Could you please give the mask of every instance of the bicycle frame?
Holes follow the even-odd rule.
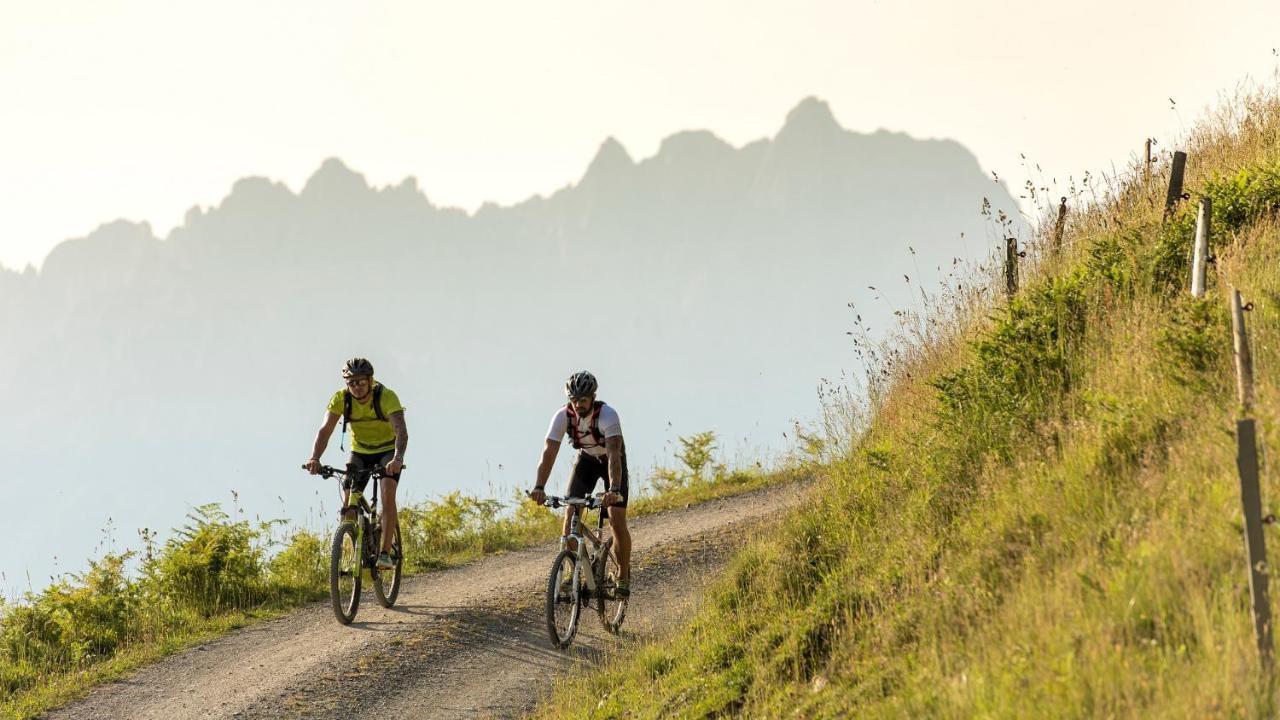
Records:
[[[379,523],[377,508],[379,484],[384,475],[375,467],[370,472],[369,478],[372,482],[372,501],[366,500],[363,492],[355,489],[343,490],[341,481],[339,482],[340,496],[345,492],[347,497],[342,505],[342,522],[349,522],[344,518],[347,510],[355,511],[354,523],[356,535],[356,547],[360,550],[362,566],[368,566],[369,560],[365,551],[365,532],[367,527],[371,529]],[[323,476],[346,478],[348,473],[340,469],[324,466]]]
[[[372,468],[367,477],[375,482],[370,500],[366,498],[363,491],[367,483],[361,472],[359,486],[345,481],[353,479],[353,473],[328,466],[315,468],[309,464],[303,467],[329,479],[340,477],[339,492],[340,521],[334,532],[329,555],[329,582],[330,598],[335,616],[343,626],[352,623],[360,603],[361,587],[367,570],[377,600],[384,607],[392,607],[400,591],[403,556],[398,527],[390,528],[389,552],[392,565],[379,568],[382,530],[377,505],[380,482],[385,475],[380,468]]]
[[[377,521],[376,505],[372,505],[365,501],[362,492],[351,490],[348,495],[348,501],[344,509],[349,510],[354,510],[356,516],[354,521],[356,536],[356,547],[361,549],[362,565],[366,563],[365,554],[365,527],[372,527]],[[347,522],[344,518],[343,522]]]
[[[581,521],[581,514],[588,509],[585,501],[565,503],[577,509],[572,516],[568,535],[560,537],[560,550],[567,550],[570,538],[576,541],[576,551],[575,555],[578,560],[574,566],[574,585],[576,588],[583,563],[589,568],[594,569],[596,561],[600,558],[600,554],[607,551],[604,546],[607,541],[602,538],[602,533],[595,533]],[[598,589],[594,571],[586,574],[586,584],[593,592]],[[584,540],[591,543],[591,551],[587,550]],[[602,530],[604,521],[602,512],[600,521]]]
[[[611,588],[616,580],[617,561],[613,551],[614,538],[604,530],[606,508],[601,495],[588,498],[574,498],[544,496],[541,503],[551,508],[569,508],[565,533],[560,537],[559,549],[547,580],[546,599],[546,623],[554,648],[566,649],[576,633],[582,607],[594,604],[603,625],[608,632],[617,634],[626,608],[627,598],[618,596]],[[599,523],[594,532],[582,515],[589,510],[600,510]],[[572,565],[572,569],[565,567],[566,561]]]

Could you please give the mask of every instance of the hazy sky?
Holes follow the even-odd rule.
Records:
[[[1020,152],[1057,177],[1124,163],[1148,135],[1169,139],[1191,125],[1203,108],[1247,78],[1269,79],[1280,61],[1280,3],[1270,0],[1213,3],[1169,2],[818,2],[549,0],[545,2],[300,2],[0,2],[0,265],[38,264],[53,245],[118,217],[148,221],[165,234],[193,204],[215,205],[238,177],[256,174],[283,180],[295,189],[329,156],[338,156],[379,185],[414,175],[433,202],[473,209],[486,200],[507,204],[576,181],[604,137],[614,135],[638,158],[654,153],[662,137],[685,128],[708,128],[735,145],[776,132],[789,108],[811,93],[829,101],[840,123],[857,131],[884,128],[959,140],[1015,186],[1025,179]]]

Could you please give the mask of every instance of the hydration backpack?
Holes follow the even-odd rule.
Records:
[[[578,423],[579,417],[573,404],[569,402],[566,406],[570,436],[573,448],[581,450],[583,446],[583,436],[579,433]],[[605,439],[599,428],[601,409],[605,403],[597,400],[593,405],[593,413],[588,432],[595,443],[601,447],[605,446]]]
[[[344,449],[343,444],[348,423],[350,422],[352,411],[353,397],[349,389],[344,389],[344,407],[342,417],[342,426],[340,440],[340,450]],[[382,411],[381,402],[381,396],[384,388],[379,382],[372,389],[372,401],[373,407],[377,420],[384,421],[387,419]]]

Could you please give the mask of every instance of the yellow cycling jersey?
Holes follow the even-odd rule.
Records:
[[[394,449],[395,441],[395,431],[389,420],[378,420],[372,401],[373,389],[363,403],[353,397],[349,422],[352,438],[352,450],[361,453],[379,453]],[[384,418],[389,418],[393,413],[403,411],[403,407],[394,391],[383,386],[381,393],[380,404]],[[339,390],[331,397],[327,410],[341,417],[344,411],[344,390]]]

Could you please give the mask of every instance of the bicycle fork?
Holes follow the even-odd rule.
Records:
[[[591,571],[586,573],[585,578],[587,587],[594,596],[599,587],[596,581],[594,569],[595,556],[585,548],[586,539],[576,534],[571,534],[560,538],[560,544],[561,550],[568,550],[568,540],[573,539],[576,543],[575,563],[572,577],[573,587],[579,587],[579,583],[582,577],[582,569],[585,564]]]
[[[352,489],[349,494],[349,498],[345,509],[353,512],[355,516],[353,520],[349,521],[353,524],[355,532],[355,541],[354,545],[359,559],[359,565],[362,570],[368,565],[367,558],[370,554],[370,548],[366,547],[366,542],[373,537],[373,525],[377,520],[376,516],[367,516],[362,514],[363,494]]]

